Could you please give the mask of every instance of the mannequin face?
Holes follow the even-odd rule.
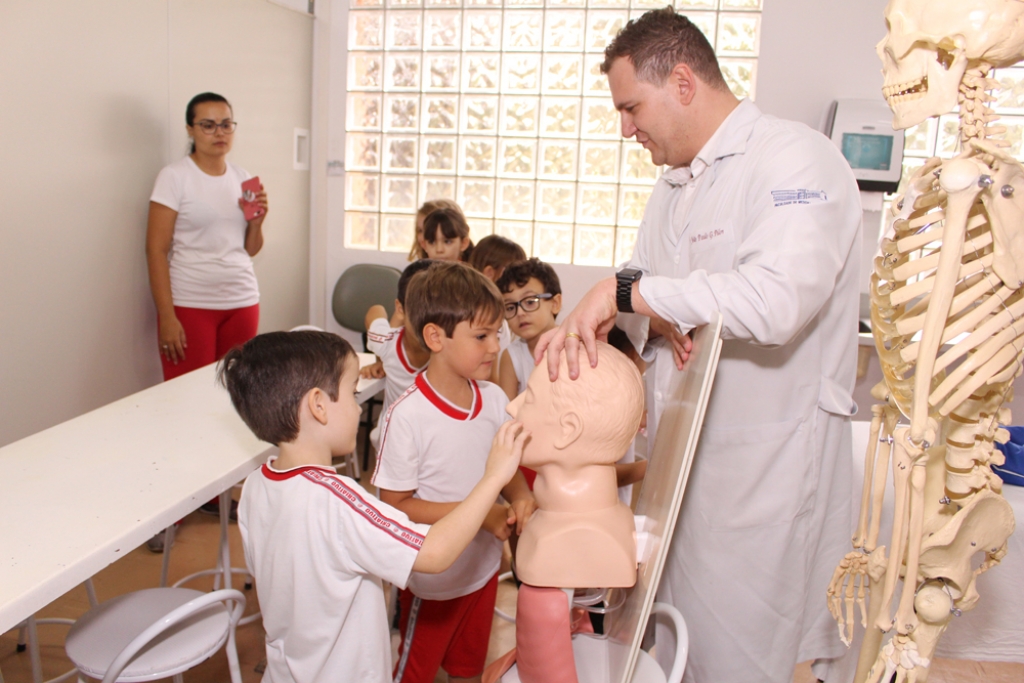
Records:
[[[550,381],[546,369],[546,364],[542,363],[532,372],[525,391],[510,402],[506,409],[509,415],[518,420],[532,433],[524,448],[521,463],[527,466],[536,466],[559,460],[561,455],[555,445],[558,434],[558,416],[554,414],[553,400]]]

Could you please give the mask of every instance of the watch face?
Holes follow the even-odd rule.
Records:
[[[631,282],[640,279],[642,272],[641,270],[634,268],[625,268],[616,274],[617,279]]]

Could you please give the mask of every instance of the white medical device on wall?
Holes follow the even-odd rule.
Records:
[[[824,132],[840,150],[850,164],[861,190],[867,192],[896,192],[901,177],[904,146],[904,132],[892,128],[892,112],[884,100],[880,98],[876,100],[864,100],[846,99],[834,101],[830,107]]]

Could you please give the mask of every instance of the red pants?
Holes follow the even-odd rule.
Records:
[[[184,329],[187,346],[184,360],[174,364],[161,355],[164,380],[169,380],[219,360],[233,347],[244,343],[256,335],[259,318],[259,303],[245,308],[222,310],[202,309],[175,306],[175,314]]]

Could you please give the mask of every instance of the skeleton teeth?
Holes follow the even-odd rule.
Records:
[[[883,94],[887,101],[891,101],[894,99],[903,99],[922,96],[926,94],[928,89],[928,83],[927,76],[921,79],[907,82],[902,84],[890,85],[883,87]]]

